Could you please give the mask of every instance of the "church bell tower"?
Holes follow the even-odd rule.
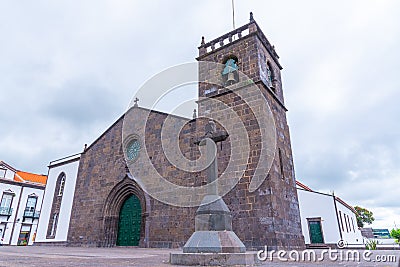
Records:
[[[250,22],[209,42],[203,37],[199,49],[198,61],[219,63],[221,67],[211,73],[201,69],[203,64],[199,64],[199,81],[215,80],[214,84],[199,82],[199,117],[204,116],[210,113],[210,108],[203,104],[201,98],[214,99],[224,103],[235,111],[245,125],[250,144],[250,154],[244,174],[237,185],[227,194],[223,197],[226,203],[232,211],[233,229],[248,249],[259,249],[267,246],[272,249],[304,248],[296,186],[289,130],[286,116],[287,108],[285,107],[281,77],[282,67],[279,62],[279,56],[250,13]],[[251,79],[269,105],[275,123],[276,142],[270,168],[266,168],[264,179],[260,186],[254,191],[249,190],[250,184],[255,172],[256,167],[266,165],[266,159],[260,157],[260,133],[262,125],[258,123],[250,109],[241,98],[235,94],[234,90],[230,91],[229,87],[239,82],[240,73]],[[217,156],[221,156],[221,162],[230,161],[228,156],[230,145],[221,145]]]

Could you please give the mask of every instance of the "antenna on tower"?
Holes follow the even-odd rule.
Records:
[[[233,22],[233,29],[235,29],[235,19],[234,4],[234,0],[232,0],[232,8]]]

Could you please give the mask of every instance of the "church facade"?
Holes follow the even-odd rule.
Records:
[[[98,246],[102,247],[131,246],[169,248],[182,247],[194,231],[194,222],[196,207],[179,207],[163,203],[145,192],[137,178],[146,179],[148,172],[140,163],[141,146],[146,145],[147,156],[158,173],[174,184],[195,187],[207,183],[205,172],[189,173],[179,169],[169,162],[161,147],[161,127],[169,114],[134,106],[134,117],[129,123],[134,126],[145,124],[146,136],[137,135],[130,143],[131,147],[124,146],[123,133],[125,114],[121,117],[80,154],[54,162],[50,166],[43,207],[47,207],[40,218],[36,243],[41,244],[56,244],[74,246]],[[227,68],[227,73],[222,69],[214,72],[216,83],[222,84],[221,88],[199,83],[199,97],[218,100],[238,114],[247,132],[250,150],[243,175],[233,189],[222,197],[232,213],[233,230],[249,250],[268,247],[275,248],[300,248],[304,247],[289,131],[286,115],[280,71],[279,57],[251,15],[249,23],[207,43],[203,39],[199,49],[198,61],[219,63]],[[270,108],[275,124],[276,145],[270,166],[266,170],[260,186],[252,192],[249,188],[257,167],[267,165],[262,153],[260,135],[264,130],[247,104],[234,90],[220,89],[241,79],[237,72],[244,73],[257,88]],[[198,100],[199,118],[189,119],[172,115],[177,124],[185,124],[179,135],[179,149],[186,158],[193,160],[199,157],[199,149],[193,140],[205,134],[204,126],[206,121],[201,117],[214,108],[205,101]],[[232,156],[230,151],[233,140],[229,138],[218,145],[217,156],[219,164],[217,172],[222,173],[227,169]],[[139,160],[128,165],[126,159],[139,156]],[[246,93],[246,85],[238,89]],[[211,74],[199,71],[199,76]]]

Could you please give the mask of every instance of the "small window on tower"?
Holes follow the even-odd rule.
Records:
[[[280,166],[281,178],[283,179],[285,178],[284,171],[284,167],[283,163],[282,152],[280,148],[279,149],[278,151],[279,155],[279,160]]]
[[[275,89],[273,85],[274,78],[274,74],[273,69],[270,63],[271,62],[267,62],[267,82],[269,87],[275,92]]]

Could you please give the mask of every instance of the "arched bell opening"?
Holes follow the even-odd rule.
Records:
[[[225,57],[223,61],[223,65],[224,65],[222,72],[221,71],[222,76],[223,86],[228,86],[238,82],[239,80],[239,76],[238,69],[239,71],[238,63],[239,65],[238,58],[234,55],[228,55],[230,56]]]

